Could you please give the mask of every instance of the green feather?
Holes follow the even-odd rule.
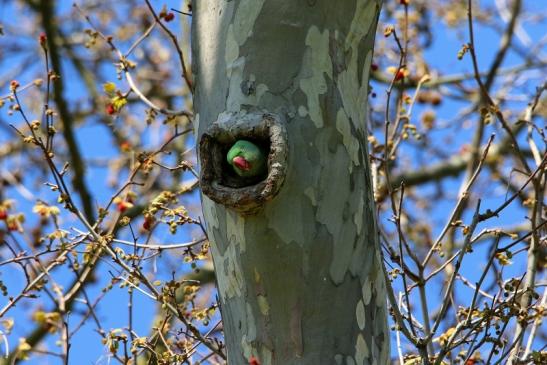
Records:
[[[242,177],[256,177],[262,175],[266,172],[267,166],[266,155],[262,149],[252,142],[245,140],[238,140],[230,149],[227,154],[227,161],[232,167],[236,173],[238,175]],[[244,170],[235,165],[233,159],[239,156],[242,157],[250,164],[250,168],[248,170]]]

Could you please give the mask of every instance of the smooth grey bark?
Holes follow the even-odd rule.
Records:
[[[215,123],[222,126],[222,120],[258,110],[282,115],[286,122],[289,146],[286,177],[278,195],[253,214],[243,215],[203,196],[202,201],[216,271],[229,365],[244,365],[254,356],[262,365],[323,364],[387,364],[389,360],[389,335],[387,327],[385,283],[381,267],[366,141],[366,108],[370,64],[381,0],[195,0],[193,4],[193,69],[195,80],[194,102],[197,140]]]

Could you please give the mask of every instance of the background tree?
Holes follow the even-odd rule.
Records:
[[[8,364],[28,357],[28,363],[79,363],[86,362],[224,364],[226,355],[206,236],[199,203],[194,131],[197,125],[192,108],[189,33],[192,11],[188,3],[135,1],[115,2],[91,1],[79,2],[0,1],[0,219],[0,287],[5,295],[0,310],[3,350]],[[395,363],[416,364],[545,363],[545,329],[541,325],[545,304],[545,152],[545,12],[539,1],[385,0],[382,12],[370,72],[369,103],[366,112],[372,182],[390,306],[391,359]],[[267,363],[263,353],[250,351],[246,360],[252,364]],[[257,86],[254,94],[269,100],[263,107],[274,105],[274,98]],[[328,90],[340,69],[322,73]],[[344,6],[335,4],[325,22],[333,21]],[[242,92],[260,84],[257,72]],[[273,67],[265,77],[274,80],[280,71]],[[332,140],[333,151],[346,142]],[[336,26],[348,27],[351,17]],[[330,178],[336,185],[345,175]],[[206,126],[200,110],[201,131]],[[335,110],[320,110],[329,116]],[[322,8],[322,2],[308,2]]]

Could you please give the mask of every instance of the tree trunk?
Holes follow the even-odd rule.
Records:
[[[233,365],[249,364],[253,356],[261,365],[322,364],[388,364],[389,356],[385,285],[380,259],[367,148],[366,117],[369,72],[381,0],[196,0],[193,5],[193,68],[195,79],[194,105],[197,137],[202,168],[203,209],[215,264],[229,363]],[[262,182],[247,183],[231,176],[223,155],[231,143],[242,138],[258,140],[269,152],[269,172]]]

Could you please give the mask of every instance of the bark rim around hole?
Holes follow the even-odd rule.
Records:
[[[289,149],[285,124],[285,119],[280,114],[260,110],[251,112],[223,113],[203,134],[199,142],[199,158],[201,166],[200,183],[203,194],[215,202],[237,211],[243,215],[256,214],[266,202],[274,198],[281,189],[286,175]],[[239,139],[248,139],[262,146],[268,152],[267,173],[254,180],[240,177],[235,174],[227,163],[225,157],[229,148]]]

